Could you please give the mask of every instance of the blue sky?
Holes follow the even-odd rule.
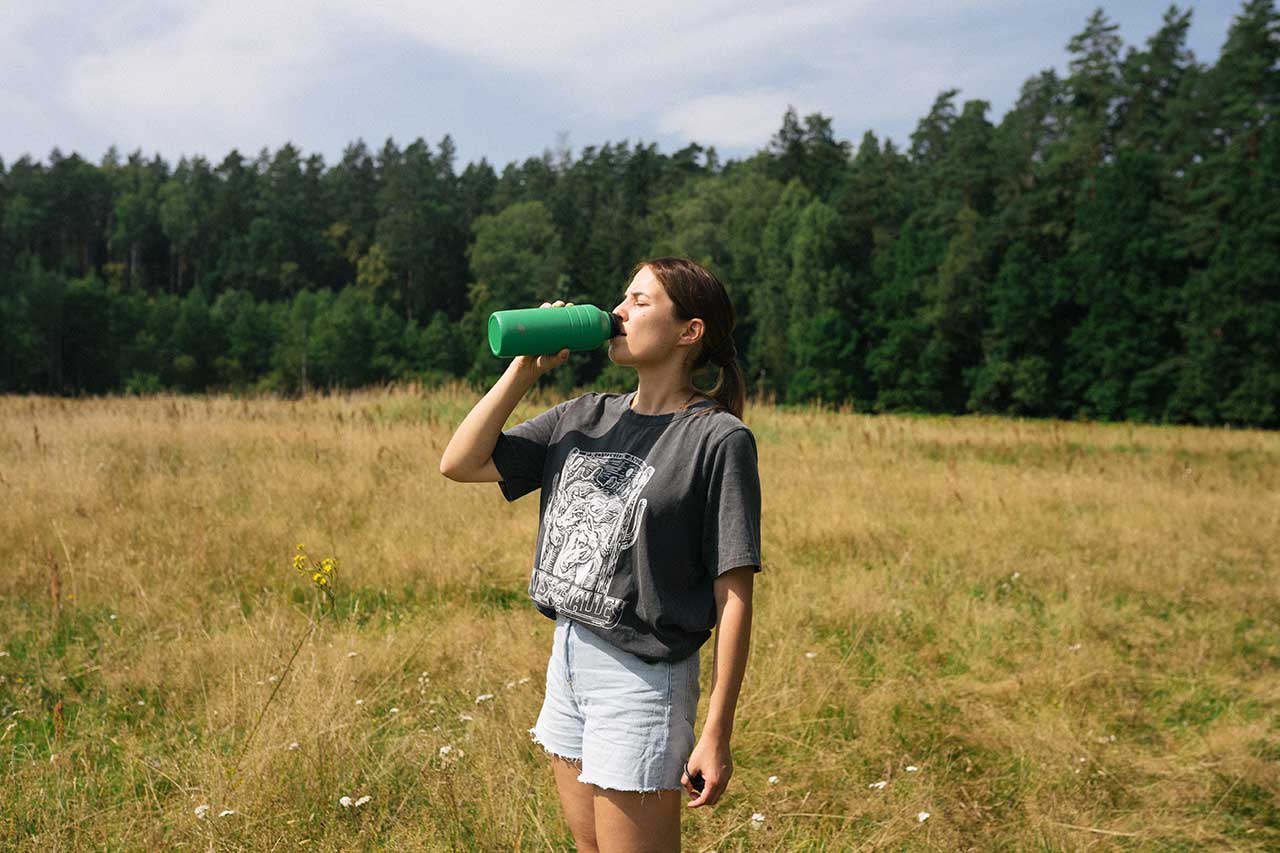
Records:
[[[748,155],[769,143],[787,106],[830,116],[838,137],[857,142],[868,128],[903,145],[940,90],[959,87],[960,98],[989,100],[993,122],[1005,115],[1026,78],[1050,66],[1066,71],[1066,44],[1100,4],[1129,46],[1141,46],[1159,27],[1167,3],[986,0],[868,2],[864,0],[615,3],[610,0],[332,2],[313,0],[119,0],[110,3],[0,0],[0,156],[9,164],[25,153],[43,160],[54,146],[97,162],[111,144],[169,159],[198,154],[218,163],[233,147],[248,155],[289,142],[333,164],[348,143],[360,137],[375,150],[390,136],[403,146],[419,136],[435,145],[447,132],[458,147],[458,167],[485,157],[498,168],[566,142],[572,152],[608,141],[655,142],[668,153],[692,141],[716,147],[723,159]],[[1189,45],[1199,61],[1214,62],[1241,2],[1180,3],[1193,11]]]

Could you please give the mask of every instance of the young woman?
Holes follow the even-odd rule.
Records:
[[[660,258],[638,264],[618,306],[623,332],[609,341],[609,359],[637,370],[638,390],[624,394],[591,392],[558,405],[504,432],[502,428],[518,401],[539,376],[566,361],[570,351],[539,357],[519,356],[459,425],[441,459],[441,473],[459,482],[497,482],[508,502],[541,487],[539,536],[528,592],[538,610],[556,621],[543,706],[531,733],[549,754],[561,802],[579,850],[678,850],[682,787],[692,808],[717,804],[731,775],[730,737],[749,646],[753,575],[760,570],[760,492],[754,436],[743,422],[744,390],[732,335],[736,314],[722,283],[709,270],[684,258]],[[716,628],[708,712],[699,738],[693,735],[699,695],[699,650]],[[692,377],[708,363],[719,366],[719,380],[708,396],[695,387]],[[566,304],[558,301],[540,307],[553,311]]]

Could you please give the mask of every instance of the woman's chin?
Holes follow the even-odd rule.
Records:
[[[624,365],[629,363],[629,353],[624,344],[619,343],[617,338],[610,340],[607,352],[610,361],[616,364]]]

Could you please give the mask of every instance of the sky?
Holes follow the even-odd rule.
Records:
[[[543,0],[539,3],[490,0],[213,0],[75,0],[0,0],[0,157],[8,164],[25,154],[45,162],[53,148],[99,163],[109,146],[167,159],[201,155],[216,164],[234,148],[247,156],[291,142],[305,154],[319,153],[332,165],[357,138],[376,151],[389,137],[402,147],[420,137],[435,147],[447,133],[457,148],[457,170],[484,157],[496,168],[565,147],[576,158],[584,145],[655,143],[668,154],[692,142],[715,147],[723,160],[748,156],[767,145],[788,107],[830,117],[836,136],[857,145],[867,129],[906,148],[910,134],[941,90],[959,88],[957,106],[970,99],[987,100],[995,123],[1011,108],[1024,81],[1049,66],[1066,73],[1068,42],[1100,4],[1128,46],[1141,47],[1159,28],[1167,2],[1046,0],[874,0],[734,0],[651,0],[638,4],[599,0]],[[1212,64],[1243,1],[1179,3],[1193,11],[1188,45],[1200,62]]]

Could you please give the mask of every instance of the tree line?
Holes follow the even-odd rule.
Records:
[[[1234,19],[1216,63],[1199,63],[1185,44],[1192,13],[1172,5],[1143,47],[1126,46],[1101,8],[1069,42],[1067,74],[1047,69],[1025,80],[1015,105],[995,124],[988,103],[941,91],[904,149],[867,131],[858,144],[835,138],[830,117],[787,110],[774,137],[752,157],[722,162],[714,148],[693,144],[672,153],[628,141],[553,151],[496,170],[484,159],[459,169],[452,139],[371,148],[356,140],[332,166],[290,144],[249,159],[234,150],[215,165],[198,155],[177,162],[111,149],[96,166],[75,154],[0,164],[0,392],[81,393],[226,390],[292,393],[306,387],[350,387],[396,379],[492,381],[506,365],[488,352],[483,329],[489,312],[559,299],[613,308],[636,260],[664,254],[685,254],[710,266],[725,281],[738,313],[737,344],[750,392],[789,403],[846,402],[863,411],[980,412],[1033,416],[1278,427],[1280,420],[1280,24],[1274,0],[1248,0]],[[581,354],[545,379],[560,387],[623,387],[633,375],[611,365],[602,350]]]

